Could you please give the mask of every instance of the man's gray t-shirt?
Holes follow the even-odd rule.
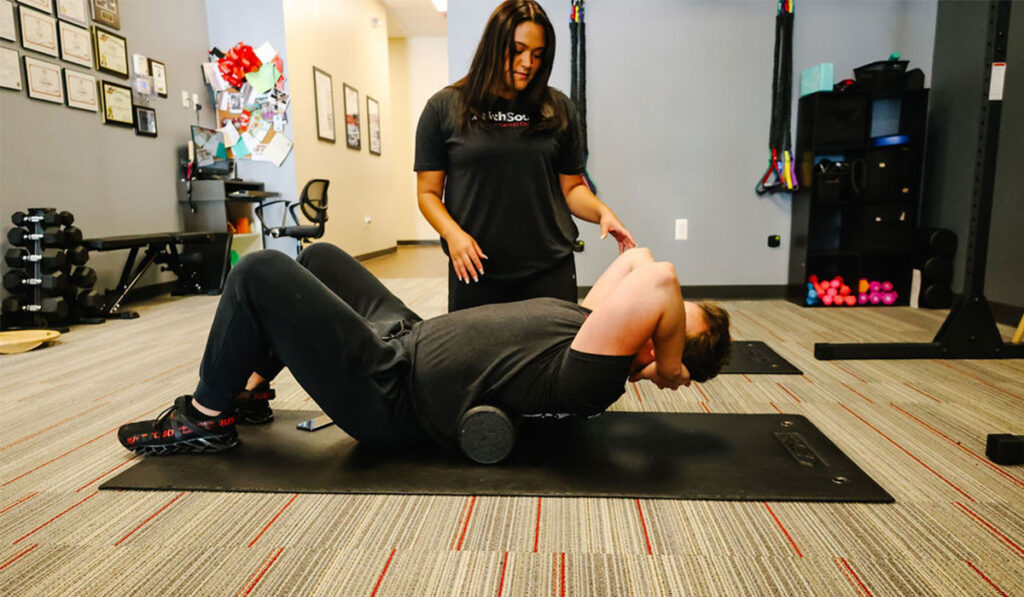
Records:
[[[411,379],[412,399],[420,420],[430,435],[442,443],[451,444],[455,441],[458,422],[463,412],[478,404],[493,404],[514,415],[533,414],[569,414],[588,415],[600,413],[622,395],[633,357],[594,355],[572,350],[570,344],[589,313],[586,309],[574,303],[552,298],[539,298],[519,302],[488,305],[459,311],[417,323],[404,341],[411,354]]]

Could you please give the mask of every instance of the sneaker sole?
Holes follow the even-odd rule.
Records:
[[[127,447],[131,451],[138,454],[155,456],[185,453],[212,453],[224,451],[234,447],[240,444],[238,436],[219,438],[215,437],[193,438],[172,443],[160,445],[137,446]]]

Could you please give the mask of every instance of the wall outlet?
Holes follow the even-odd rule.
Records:
[[[675,240],[687,240],[688,236],[688,219],[675,219]]]
[[[188,91],[184,90],[183,89],[181,93],[182,99],[182,104],[184,108],[189,108],[190,106],[190,102],[189,95]]]

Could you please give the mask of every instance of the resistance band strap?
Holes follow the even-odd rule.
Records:
[[[573,0],[571,9],[569,25],[571,42],[571,85],[570,94],[577,111],[580,123],[580,131],[584,154],[586,160],[589,154],[587,123],[586,80],[586,30],[584,18],[584,0]],[[596,187],[588,171],[584,171],[584,180],[592,192],[596,193]]]
[[[780,0],[776,20],[773,62],[772,101],[769,141],[771,155],[769,165],[755,189],[759,195],[770,192],[790,192],[796,190],[798,186],[795,169],[795,160],[791,148],[792,84],[792,43],[794,15],[793,10],[793,0]]]

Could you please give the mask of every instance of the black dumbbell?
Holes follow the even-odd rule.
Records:
[[[4,274],[2,283],[3,287],[10,291],[15,291],[19,290],[24,286],[37,286],[46,291],[52,294],[57,294],[64,290],[67,285],[67,277],[60,271],[48,275],[44,275],[39,278],[30,277],[25,272],[18,270],[14,270]]]
[[[66,261],[66,256],[63,251],[55,250],[47,250],[40,254],[32,254],[25,250],[21,249],[9,249],[5,254],[5,261],[11,267],[25,267],[37,262],[40,264],[42,273],[50,273],[59,269],[65,265]]]
[[[44,245],[53,246],[61,246],[65,244],[65,240],[67,236],[65,232],[57,229],[46,229],[41,233],[36,233],[30,232],[22,228],[12,228],[8,233],[8,239],[10,243],[16,246],[24,246],[29,242],[37,240],[42,240]]]
[[[79,308],[87,314],[98,314],[103,308],[105,304],[105,296],[94,290],[84,290],[77,294],[76,303]]]
[[[93,268],[86,266],[80,266],[75,268],[74,272],[70,275],[70,283],[81,288],[92,288],[95,284],[97,280],[97,276],[95,270]]]
[[[42,299],[39,304],[30,304],[17,297],[10,297],[3,301],[2,306],[4,313],[14,313],[21,312],[53,314],[60,318],[66,318],[69,312],[69,308],[67,302],[62,298],[54,298]]]
[[[75,265],[83,265],[89,260],[89,253],[85,246],[77,243],[75,246],[68,248],[66,252],[67,256],[67,261]]]
[[[81,243],[83,238],[83,234],[81,230],[74,226],[66,226],[63,230],[65,237],[63,246],[69,248],[77,245]]]
[[[74,216],[71,212],[65,211],[57,212],[51,209],[47,209],[41,213],[33,214],[29,214],[19,211],[12,214],[12,223],[19,226],[40,222],[47,226],[59,225],[70,226],[74,221]]]

